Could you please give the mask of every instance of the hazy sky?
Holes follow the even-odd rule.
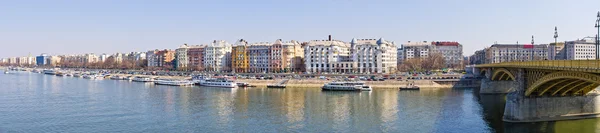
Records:
[[[197,0],[184,1],[170,0],[161,1],[139,0],[0,0],[0,57],[35,55],[42,53],[57,54],[88,53],[107,53],[141,51],[153,49],[173,49],[184,43],[193,44],[206,44],[214,40],[225,40],[231,43],[238,39],[244,39],[250,42],[272,42],[277,39],[305,41],[319,39],[326,39],[330,33],[334,39],[349,41],[353,38],[384,38],[398,44],[410,41],[458,41],[464,45],[464,55],[470,55],[476,50],[489,46],[495,42],[502,43],[529,43],[533,34],[537,43],[553,42],[554,25],[559,27],[559,41],[570,40],[595,35],[594,23],[597,13],[600,9],[600,0],[420,0],[213,0],[209,1]]]

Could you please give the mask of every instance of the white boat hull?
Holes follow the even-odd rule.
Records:
[[[190,86],[194,84],[193,82],[189,81],[190,82],[186,81],[155,81],[154,83],[158,85],[162,85],[177,86]]]

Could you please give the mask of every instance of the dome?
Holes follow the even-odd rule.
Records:
[[[380,38],[377,42],[378,45],[380,45],[386,42],[385,41],[383,38]]]

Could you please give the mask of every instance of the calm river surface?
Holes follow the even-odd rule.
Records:
[[[501,120],[504,107],[504,95],[479,95],[475,89],[441,89],[416,91],[376,90],[369,92],[322,92],[319,88],[309,89],[262,89],[258,88],[244,89],[233,89],[194,87],[173,87],[125,81],[105,80],[92,80],[69,77],[60,77],[24,72],[9,74],[0,74],[0,132],[172,132],[455,132],[459,133],[490,132],[594,132],[599,129],[599,119],[518,124],[505,123]]]

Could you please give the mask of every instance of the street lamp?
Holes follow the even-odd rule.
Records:
[[[557,50],[556,52],[557,42],[558,35],[557,31],[557,27],[555,26],[554,38],[555,42],[553,49],[552,57],[550,57],[554,60],[556,60],[556,56]]]
[[[534,44],[534,37],[532,34],[532,38],[531,42],[532,46],[531,50],[530,61],[533,61],[534,59],[533,60],[534,56],[535,47]]]
[[[519,43],[517,40],[516,48],[517,46],[516,55],[517,61],[520,61],[521,59],[519,53],[520,52],[519,49]]]
[[[596,59],[600,59],[599,56],[598,51],[599,53],[600,37],[599,39],[600,33],[600,10],[597,14],[597,19],[595,24],[595,28],[597,28],[598,32],[596,36],[595,45],[596,43]]]

